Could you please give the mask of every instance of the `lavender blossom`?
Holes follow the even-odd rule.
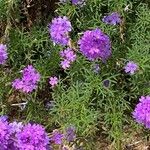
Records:
[[[65,49],[65,50],[60,52],[60,56],[64,59],[69,60],[67,61],[74,62],[76,59],[76,55],[72,49],[70,48],[69,48]]]
[[[50,139],[50,141],[54,142],[54,143],[59,145],[63,143],[62,142],[64,135],[57,130],[54,130]]]
[[[0,44],[0,64],[4,64],[5,63],[7,58],[8,58],[7,49],[6,45]]]
[[[85,5],[85,0],[71,0],[73,5],[77,5],[81,7]]]
[[[0,116],[0,121],[4,122],[7,121],[8,117],[7,115],[2,115],[4,116]]]
[[[49,79],[49,83],[52,87],[52,88],[56,86],[58,82],[58,78],[56,77],[50,77]]]
[[[7,150],[8,148],[9,141],[10,137],[10,129],[9,125],[7,121],[4,121],[0,120],[0,149],[3,150]]]
[[[33,90],[37,88],[37,84],[40,79],[40,75],[35,69],[32,65],[29,65],[21,71],[23,75],[21,79],[15,79],[12,84],[13,87],[18,90],[18,89],[23,91],[24,92],[28,93],[33,91]]]
[[[70,142],[74,141],[76,137],[75,131],[76,131],[75,127],[71,126],[69,127],[68,127],[66,131],[66,135],[65,136],[67,141]]]
[[[138,123],[143,125],[147,127],[145,128],[150,128],[150,97],[149,95],[147,96],[142,96],[139,100],[139,102],[136,106],[132,114],[135,119]]]
[[[46,132],[45,133],[45,129],[40,125],[36,124],[30,125],[32,124],[28,124],[24,126],[21,132],[20,131],[17,135],[18,142],[17,145],[19,149],[20,150],[47,150],[48,145],[49,143],[49,139]]]
[[[76,59],[76,55],[72,49],[70,48],[68,48],[62,51],[60,51],[60,55],[63,60],[62,60],[60,65],[61,65],[62,68],[66,70],[67,69],[70,67],[71,63],[75,61]]]
[[[138,67],[138,65],[132,61],[129,61],[124,68],[126,73],[130,73],[128,74],[132,75],[137,71]]]
[[[121,18],[119,14],[117,12],[113,12],[113,13],[107,16],[104,16],[104,18],[102,20],[104,23],[112,25],[116,25],[120,23],[121,22]]]
[[[110,58],[111,52],[111,43],[109,37],[105,34],[99,29],[97,29],[90,31],[91,30],[86,31],[79,41],[78,44],[79,44],[81,53],[85,56],[90,60],[94,60],[99,58],[103,60],[101,61],[104,61],[108,59],[109,56]]]
[[[66,16],[61,17],[55,18],[52,21],[51,25],[50,23],[48,28],[49,30],[49,32],[51,36],[51,38],[53,42],[61,45],[64,46],[68,45],[70,39],[69,37],[69,33],[72,29],[71,23]]]
[[[70,66],[70,61],[69,61],[66,59],[60,62],[62,63],[60,64],[63,69],[65,70],[69,68]]]

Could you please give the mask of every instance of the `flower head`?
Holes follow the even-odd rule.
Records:
[[[57,130],[54,130],[50,139],[50,140],[56,144],[60,144],[58,145],[62,144],[62,142],[64,135]]]
[[[8,148],[9,141],[10,137],[10,129],[9,125],[7,121],[4,121],[0,120],[0,148],[3,150],[7,150]]]
[[[76,136],[75,131],[76,131],[75,127],[71,126],[67,128],[65,138],[66,136],[66,140],[70,142],[75,140]]]
[[[53,87],[55,87],[56,86],[58,82],[58,78],[56,77],[50,77],[49,80],[49,84]]]
[[[35,69],[32,65],[29,65],[21,71],[23,75],[21,79],[15,79],[12,84],[12,86],[16,89],[22,90],[24,92],[29,93],[27,92],[32,92],[33,90],[37,88],[37,84],[40,79],[40,75]]]
[[[40,125],[36,124],[30,125],[32,124],[28,124],[23,127],[22,131],[20,131],[17,135],[18,142],[17,145],[19,149],[20,150],[47,150],[47,147],[49,143],[49,141],[46,131],[45,133],[45,129]]]
[[[23,127],[23,126],[22,122],[17,122],[15,121],[9,124],[10,127],[10,131],[12,135],[13,134],[21,131]]]
[[[85,0],[71,0],[73,5],[76,5],[81,6],[81,7],[85,5]]]
[[[2,115],[4,116],[0,116],[0,121],[4,122],[7,121],[8,117],[7,115]]]
[[[111,54],[111,43],[109,37],[105,34],[99,29],[94,29],[96,30],[89,31],[89,30],[85,32],[84,33],[84,34],[79,41],[80,49],[81,53],[85,56],[90,60],[94,60],[99,58],[103,60],[104,62]]]
[[[148,128],[150,128],[150,97],[149,95],[147,96],[143,96],[139,99],[139,103],[136,105],[135,109],[132,114],[133,114],[133,118],[135,118],[135,120],[139,123],[144,125]]]
[[[120,23],[121,22],[121,18],[119,14],[117,12],[113,12],[113,13],[107,16],[104,16],[104,18],[102,20],[104,23],[112,25],[116,25]]]
[[[6,45],[0,44],[0,64],[4,64],[5,63],[7,58],[8,58],[7,49]]]
[[[69,60],[67,61],[74,62],[76,59],[76,55],[72,49],[70,48],[69,48],[65,49],[65,50],[60,52],[60,56],[64,59]]]
[[[64,70],[68,69],[70,66],[70,61],[66,60],[68,59],[63,59],[65,60],[61,61],[61,65]]]
[[[129,61],[124,68],[126,73],[128,73],[132,75],[137,71],[138,67],[138,65],[132,61]]]
[[[51,38],[53,42],[64,46],[68,45],[69,41],[69,33],[72,29],[71,23],[66,16],[61,17],[55,18],[51,21],[53,22],[49,25],[49,32],[51,36]]]

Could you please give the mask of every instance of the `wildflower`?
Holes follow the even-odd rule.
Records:
[[[76,59],[76,55],[72,49],[70,48],[69,48],[65,49],[65,50],[60,52],[60,56],[65,59],[66,59],[71,62],[74,62]]]
[[[85,0],[72,0],[72,4],[77,5],[81,7],[85,5]]]
[[[49,28],[49,32],[51,36],[51,38],[53,42],[61,45],[64,46],[68,45],[70,37],[69,39],[69,33],[72,29],[71,23],[66,16],[64,16],[62,17],[54,18],[48,28]]]
[[[107,16],[104,16],[104,18],[102,20],[104,23],[112,25],[116,25],[120,23],[121,22],[121,18],[119,14],[117,12],[113,12],[113,13]]]
[[[81,53],[85,56],[90,60],[94,60],[99,58],[103,60],[101,61],[105,61],[111,54],[111,43],[109,37],[105,34],[99,29],[97,29],[90,31],[91,30],[86,31],[79,41],[80,49]]]
[[[62,144],[62,142],[64,135],[59,132],[58,130],[54,130],[50,139],[50,140],[56,144],[60,144],[58,145]]]
[[[70,60],[69,62],[66,58],[65,60],[61,61],[61,65],[64,70],[65,70],[70,67]]]
[[[53,87],[55,87],[56,86],[58,82],[58,78],[56,77],[50,77],[49,80],[49,84]]]
[[[139,100],[139,102],[136,106],[132,114],[136,121],[140,124],[142,124],[146,126],[146,128],[150,128],[150,97],[149,95],[147,96],[142,96]]]
[[[19,132],[22,130],[23,126],[22,122],[17,122],[15,121],[9,124],[10,128],[10,130],[11,134]]]
[[[70,2],[74,5],[77,5],[81,7],[85,5],[85,0],[58,0],[62,3],[65,3]]]
[[[35,69],[32,65],[29,65],[21,71],[23,75],[21,79],[15,79],[12,84],[12,86],[16,89],[22,90],[24,92],[29,93],[27,92],[32,92],[33,90],[37,88],[37,83],[40,79],[40,75]]]
[[[137,71],[138,67],[138,65],[132,61],[129,61],[124,68],[126,73],[128,73],[132,75]]]
[[[74,141],[76,137],[75,131],[75,127],[71,126],[67,128],[65,138],[66,136],[66,140],[69,142]]]
[[[63,60],[62,62],[61,60],[61,65],[63,69],[66,69],[70,67],[70,64],[76,60],[76,55],[72,49],[70,48],[69,48],[65,49],[65,50],[60,52],[60,55]]]
[[[0,116],[0,121],[4,122],[7,121],[8,117],[7,115],[2,115],[4,116]]]
[[[5,63],[7,58],[8,58],[7,49],[6,45],[0,44],[0,64],[4,64]]]
[[[28,124],[26,125],[22,128],[22,132],[21,130],[17,135],[17,145],[19,149],[20,150],[47,150],[47,147],[49,143],[49,141],[46,131],[45,133],[45,129],[40,125],[36,124],[30,125],[32,124]]]
[[[9,125],[7,121],[4,121],[0,120],[0,148],[3,150],[7,150],[8,148],[8,146],[9,142],[8,144],[10,137],[10,129]]]

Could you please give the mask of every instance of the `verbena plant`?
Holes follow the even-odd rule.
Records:
[[[12,0],[0,1],[0,33],[1,37],[0,42],[6,44],[8,48],[8,59],[5,65],[0,66],[0,98],[1,114],[9,114],[12,120],[13,118],[27,122],[31,121],[43,124],[49,132],[56,128],[63,130],[70,125],[74,125],[77,130],[78,138],[84,149],[97,149],[93,147],[95,140],[100,134],[115,142],[114,149],[121,149],[121,143],[125,136],[124,131],[126,126],[134,129],[135,125],[130,125],[133,119],[131,113],[140,96],[150,94],[150,32],[150,10],[149,2],[137,0],[133,1],[125,0],[87,0],[83,7],[69,3],[56,3],[56,8],[55,12],[48,12],[45,16],[39,15],[44,6],[36,5],[38,10],[35,21],[26,1]],[[73,30],[70,34],[71,39],[71,45],[75,50],[77,54],[77,59],[68,70],[63,70],[60,66],[61,59],[59,53],[66,48],[52,43],[48,30],[48,25],[55,16],[67,16],[71,22]],[[90,61],[81,54],[79,50],[78,41],[86,30],[90,30],[99,28],[110,37],[112,48],[112,53],[110,58],[104,64],[101,60]],[[13,80],[21,76],[19,71],[29,64],[33,65],[41,75],[41,79],[37,89],[33,93],[27,94],[17,91],[12,88],[12,84]],[[118,12],[121,16],[121,23],[116,26],[105,24],[101,19],[110,12]],[[124,71],[124,67],[128,61],[132,61],[138,63],[138,71],[133,75],[129,75]],[[51,88],[47,81],[50,76],[58,76],[59,82],[55,88]],[[20,109],[12,104],[28,102],[24,109]],[[101,67],[97,74],[94,70],[94,66],[98,64]],[[53,3],[48,1],[47,7]],[[33,1],[30,6],[35,5],[35,1]],[[49,106],[46,105],[54,102]]]

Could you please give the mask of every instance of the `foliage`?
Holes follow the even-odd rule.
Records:
[[[8,48],[8,59],[6,64],[0,66],[0,106],[1,114],[9,114],[13,118],[27,122],[31,121],[41,123],[50,131],[56,128],[64,129],[70,125],[75,125],[79,139],[84,140],[83,145],[84,149],[92,149],[94,140],[100,134],[105,137],[107,136],[110,141],[114,141],[116,150],[121,149],[121,141],[125,138],[124,129],[124,125],[130,125],[132,118],[131,113],[140,96],[150,94],[150,31],[150,9],[149,2],[145,0],[141,1],[137,0],[132,1],[128,0],[87,0],[86,5],[82,7],[66,3],[64,4],[55,2],[56,8],[55,12],[47,13],[47,18],[39,16],[36,20],[32,19],[32,15],[29,10],[27,15],[21,12],[23,7],[28,9],[24,2],[16,0],[0,0],[0,43],[5,43]],[[70,35],[72,40],[70,44],[74,47],[77,54],[77,59],[68,70],[63,70],[60,66],[60,59],[59,52],[66,48],[53,44],[49,36],[48,29],[48,25],[51,21],[51,17],[54,13],[57,16],[67,16],[71,22],[73,30]],[[112,56],[104,63],[99,60],[89,61],[79,52],[78,42],[84,31],[99,28],[110,37],[112,45]],[[25,94],[13,89],[11,84],[13,80],[19,77],[20,71],[29,64],[32,64],[38,71],[41,75],[41,79],[37,89],[30,94]],[[118,12],[122,17],[122,22],[116,26],[108,25],[102,22],[102,17],[112,12]],[[124,72],[124,67],[128,61],[134,61],[139,67],[137,72],[133,75],[129,75]],[[59,77],[59,84],[53,90],[48,83],[48,78],[53,75]],[[19,109],[17,105],[12,104],[28,102],[24,109]],[[98,63],[100,66],[99,74],[93,71],[93,66]],[[104,80],[109,80],[109,85],[107,88],[104,84]],[[133,124],[130,128],[137,130]],[[33,0],[33,5],[37,2]],[[53,105],[47,106],[48,103]]]

